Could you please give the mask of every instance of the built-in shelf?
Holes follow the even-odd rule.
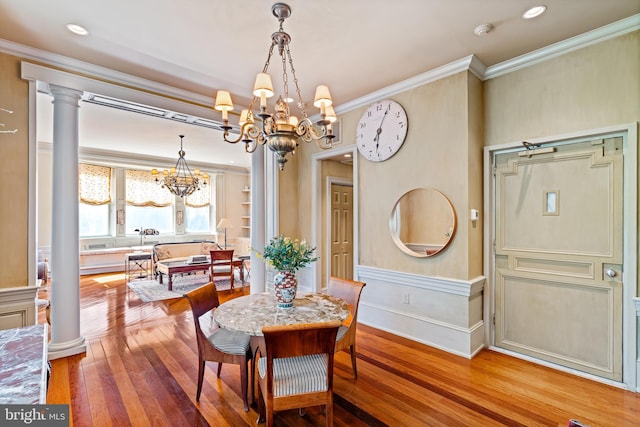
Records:
[[[247,209],[246,215],[240,217],[244,222],[244,224],[240,226],[241,229],[246,231],[245,237],[249,237],[250,233],[250,221],[251,217],[250,215],[251,197],[250,192],[251,194],[251,188],[246,187],[241,191],[247,195],[247,200],[240,203]]]

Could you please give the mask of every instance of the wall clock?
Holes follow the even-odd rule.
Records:
[[[408,127],[407,115],[403,107],[395,101],[391,100],[382,100],[374,103],[363,113],[358,124],[356,138],[357,146],[360,154],[368,160],[378,162],[387,160],[391,157],[400,149],[406,138]]]

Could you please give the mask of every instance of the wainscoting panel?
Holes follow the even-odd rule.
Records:
[[[484,347],[483,293],[485,278],[481,276],[469,281],[419,275],[363,266],[358,266],[356,270],[357,280],[363,281],[367,284],[363,291],[360,302],[358,320],[362,323],[462,356],[470,358]]]
[[[5,288],[0,290],[0,330],[15,328],[36,324],[37,314],[36,305],[35,301],[38,289],[37,287],[25,286],[26,287]]]

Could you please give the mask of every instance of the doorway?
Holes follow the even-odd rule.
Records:
[[[351,254],[347,255],[351,259],[350,278],[356,278],[357,274],[358,244],[358,227],[357,223],[358,213],[358,188],[357,184],[358,168],[357,147],[353,144],[316,153],[312,155],[311,170],[312,185],[311,228],[311,239],[318,248],[319,262],[313,263],[315,282],[314,289],[318,292],[323,291],[332,272],[331,231],[332,224],[330,211],[331,203],[329,196],[331,192],[330,188],[332,183],[345,186],[351,186],[352,192],[351,224],[352,236]],[[351,168],[348,174],[339,174],[332,172],[332,168],[325,164],[336,164],[335,160],[343,160],[350,157]]]
[[[568,137],[502,148],[485,148],[485,163],[488,171],[490,216],[485,226],[489,236],[486,255],[487,275],[491,282],[486,313],[490,343],[494,348],[577,374],[605,381],[623,382],[635,388],[633,353],[637,340],[633,299],[635,292],[636,263],[629,248],[636,248],[636,225],[635,192],[637,188],[636,147],[637,135],[633,129],[622,127],[585,136]]]

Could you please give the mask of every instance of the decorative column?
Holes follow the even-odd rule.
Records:
[[[259,144],[256,150],[252,155],[251,184],[251,217],[250,221],[251,237],[251,247],[261,251],[265,244],[265,147]],[[265,265],[262,258],[258,258],[255,252],[251,250],[251,270],[250,293],[259,293],[265,291]]]
[[[50,84],[50,91],[53,97],[53,159],[51,268],[52,272],[51,293],[51,340],[48,346],[49,358],[54,359],[86,352],[85,339],[80,334],[79,228],[78,165],[79,160],[78,125],[79,102],[83,92]]]

